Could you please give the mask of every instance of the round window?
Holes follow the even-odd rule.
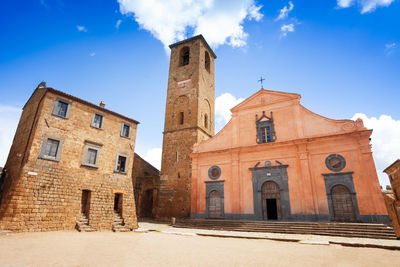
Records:
[[[327,167],[329,170],[337,172],[342,170],[345,168],[346,164],[344,157],[338,154],[332,154],[327,157],[325,162]]]
[[[209,168],[208,173],[209,177],[212,179],[217,179],[219,178],[221,174],[221,170],[220,167],[216,166],[213,166]]]

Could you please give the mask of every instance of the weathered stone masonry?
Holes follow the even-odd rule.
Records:
[[[214,100],[215,96],[214,73],[214,65],[215,55],[203,37],[199,35],[177,43],[170,45],[171,51],[164,130],[160,186],[157,214],[158,218],[175,217],[188,217],[190,212],[191,174],[191,159],[189,155],[193,150],[193,145],[214,135]]]
[[[6,173],[1,184],[0,229],[6,229],[16,231],[33,231],[70,230],[75,228],[76,222],[81,217],[83,189],[90,192],[87,212],[90,226],[98,230],[111,230],[114,217],[114,200],[116,193],[122,198],[119,210],[126,226],[131,229],[137,227],[137,223],[131,176],[132,172],[136,132],[138,122],[129,118],[51,88],[46,87],[43,82],[34,92],[24,107],[21,117],[5,167]],[[53,158],[47,158],[42,154],[51,153],[49,149],[45,153],[47,138],[59,141],[57,156]],[[58,100],[68,103],[67,119],[53,114]],[[92,165],[88,164],[88,147],[97,151],[97,156],[92,158],[96,163]],[[102,116],[102,127],[93,127],[95,113]],[[122,131],[124,123],[129,129],[128,137],[123,137]],[[118,155],[122,156],[118,165]],[[127,158],[123,165],[123,157]]]

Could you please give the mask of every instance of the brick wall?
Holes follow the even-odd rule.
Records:
[[[89,224],[99,230],[111,230],[114,210],[114,193],[123,193],[122,216],[126,225],[130,228],[136,228],[137,224],[132,183],[132,172],[137,123],[115,113],[52,89],[39,88],[34,93],[24,108],[8,159],[6,164],[7,174],[0,211],[1,229],[22,231],[74,230],[76,220],[80,218],[82,190],[90,190],[91,196],[89,219]],[[63,141],[59,162],[46,160],[39,157],[43,142],[46,137],[57,138]],[[86,152],[85,147],[89,144],[95,144],[99,149],[97,168],[82,165]],[[57,98],[71,102],[68,120],[51,114]],[[126,173],[114,172],[118,152],[127,156]],[[91,126],[95,111],[104,116],[104,129],[98,129]],[[122,122],[129,123],[131,127],[130,138],[120,137]]]
[[[133,167],[133,174],[132,178],[134,186],[134,191],[137,214],[138,218],[149,217],[155,217],[158,198],[160,178],[159,171],[154,167],[146,161],[139,156],[140,155],[135,154],[134,162]]]
[[[195,37],[171,46],[171,52],[166,107],[160,185],[160,190],[157,216],[161,218],[172,217],[188,217],[190,212],[191,166],[190,154],[193,150],[193,145],[198,142],[207,139],[214,134],[214,100],[215,96],[214,75],[214,54],[202,37]],[[181,52],[188,47],[190,51],[189,64],[181,66]],[[205,67],[205,52],[209,53],[210,67],[209,72]],[[182,113],[185,117],[182,124],[180,118]],[[204,123],[207,116],[207,124]]]
[[[397,237],[400,238],[400,160],[398,160],[386,169],[383,171],[388,174],[391,185],[392,186],[393,194],[384,195],[385,202],[388,212],[390,218]]]

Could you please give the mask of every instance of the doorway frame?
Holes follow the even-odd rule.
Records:
[[[350,192],[356,218],[356,222],[361,222],[361,216],[360,216],[356,193],[353,181],[353,172],[344,172],[342,173],[334,173],[322,174],[324,177],[326,191],[329,210],[330,220],[335,222],[335,217],[331,192],[333,187],[337,185],[342,185],[346,187]]]
[[[258,163],[254,168],[250,168],[250,171],[252,171],[253,195],[254,210],[254,214],[257,220],[263,220],[262,201],[262,185],[266,182],[274,182],[278,185],[280,190],[281,210],[281,217],[280,221],[289,221],[291,216],[290,207],[289,191],[287,169],[289,165],[270,166],[258,167]]]
[[[208,218],[209,218],[209,197],[211,192],[214,191],[219,191],[221,200],[221,219],[225,218],[224,205],[224,180],[221,180],[217,181],[205,181],[206,187],[206,200],[205,198],[206,204],[205,217]]]

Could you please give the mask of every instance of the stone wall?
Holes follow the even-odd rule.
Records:
[[[172,217],[188,217],[190,213],[191,165],[190,154],[193,150],[193,145],[200,141],[210,138],[214,133],[214,103],[215,97],[214,74],[214,63],[215,55],[202,36],[197,36],[172,45],[171,51],[164,130],[160,190],[157,216],[161,218]],[[190,50],[189,64],[181,65],[182,52],[186,49]],[[207,54],[210,60],[209,70],[205,67]]]
[[[160,177],[159,170],[143,159],[135,153],[133,168],[133,174],[132,178],[134,187],[134,191],[136,207],[137,215],[138,218],[151,217],[155,217],[159,190]]]
[[[34,93],[25,106],[21,118],[5,168],[7,172],[0,209],[0,229],[19,231],[71,230],[75,228],[75,223],[81,215],[81,206],[82,190],[90,190],[91,198],[89,208],[89,224],[98,230],[111,230],[114,210],[114,194],[119,193],[123,195],[122,216],[127,227],[132,229],[137,227],[132,181],[132,172],[137,122],[111,111],[42,85]],[[56,138],[62,141],[59,161],[41,159],[39,155],[46,137]],[[94,145],[99,148],[97,167],[88,167],[83,164],[87,144]],[[57,98],[71,102],[70,111],[67,119],[51,115]],[[118,152],[127,156],[126,173],[115,172],[115,168]],[[100,129],[91,126],[95,111],[104,116],[104,127]],[[121,122],[131,124],[131,133],[129,139],[121,136]]]
[[[383,171],[388,174],[389,178],[392,188],[393,194],[384,194],[384,197],[388,213],[394,229],[397,237],[400,238],[400,160],[398,160]]]

